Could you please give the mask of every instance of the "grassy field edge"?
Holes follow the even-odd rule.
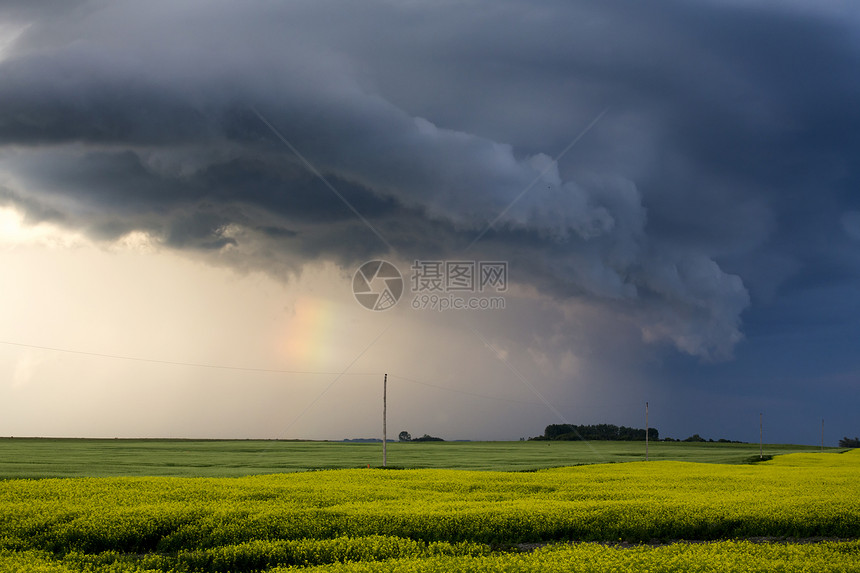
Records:
[[[149,476],[202,477],[232,477],[328,469],[380,467],[382,458],[382,443],[359,443],[312,441],[246,440],[28,438],[0,438],[0,479],[71,477]],[[512,442],[466,442],[388,443],[388,466],[392,468],[462,469],[488,471],[525,471],[586,464],[640,461],[645,459],[645,442],[567,442],[516,441]],[[649,459],[738,464],[756,462],[759,458],[759,444],[660,442],[651,442],[648,449]],[[766,444],[763,450],[766,458],[787,453],[818,452],[820,447],[798,445]],[[846,451],[839,448],[824,448],[830,452]]]

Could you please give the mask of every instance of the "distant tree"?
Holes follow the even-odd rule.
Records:
[[[418,438],[414,438],[412,441],[424,442],[427,441],[444,441],[442,438],[436,437],[431,436],[427,434],[424,434],[424,435]]]
[[[843,437],[839,442],[839,446],[845,448],[860,448],[860,439],[856,437],[852,439],[847,437]]]
[[[412,440],[412,438],[409,432],[404,430],[399,433],[398,437],[399,441],[403,442],[407,442]]]
[[[707,441],[698,434],[695,434],[683,440],[685,442],[703,442]]]

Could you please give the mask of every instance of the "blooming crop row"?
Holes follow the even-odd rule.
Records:
[[[309,573],[428,573],[491,572],[495,571],[541,573],[556,571],[579,573],[607,573],[629,571],[708,573],[751,573],[779,571],[785,573],[844,573],[860,571],[860,541],[805,543],[752,543],[748,541],[722,541],[690,544],[682,542],[664,546],[643,545],[626,548],[588,543],[556,544],[530,552],[469,552],[459,555],[455,552],[441,551],[406,556],[398,555],[382,560],[370,550],[358,549],[360,543],[376,546],[372,540],[358,539],[343,544],[356,548],[355,554],[324,565],[314,566],[312,542],[306,543],[311,559],[306,565],[269,567],[264,558],[271,555],[271,548],[258,544],[246,546],[244,558],[228,549],[220,553],[224,560],[192,561],[155,555],[138,558],[109,553],[92,556],[72,554],[60,559],[42,551],[0,552],[0,569],[6,573],[145,573],[227,571],[265,571],[269,573],[284,573],[299,570]],[[406,541],[390,541],[396,545]]]
[[[757,544],[744,541],[725,541],[702,544],[677,543],[663,547],[637,546],[629,549],[588,543],[549,546],[531,553],[502,553],[479,557],[437,557],[426,559],[401,559],[378,563],[340,563],[307,569],[307,573],[467,573],[480,573],[497,571],[531,573],[544,573],[548,571],[563,571],[573,573],[607,573],[633,571],[647,571],[651,573],[751,573],[780,571],[786,573],[814,572],[819,573],[860,571],[860,542],[828,542],[817,544]],[[287,569],[275,568],[270,573],[287,573]]]

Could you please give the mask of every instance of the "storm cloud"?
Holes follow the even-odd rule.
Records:
[[[462,3],[312,2],[85,2],[35,8],[25,3],[0,9],[8,40],[0,54],[0,200],[24,210],[32,220],[50,220],[107,242],[141,230],[163,245],[210,261],[288,276],[310,261],[329,260],[348,271],[369,258],[421,259],[466,258],[509,261],[512,279],[558,300],[582,299],[633,321],[647,342],[669,342],[681,352],[709,360],[729,359],[744,336],[743,313],[825,267],[843,269],[844,280],[857,280],[857,181],[860,130],[857,13],[823,4],[818,9],[764,3],[684,2],[553,2],[542,4],[512,1]]]

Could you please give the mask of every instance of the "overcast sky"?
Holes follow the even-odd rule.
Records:
[[[817,444],[823,418],[827,445],[860,431],[860,12],[851,2],[671,1],[282,2],[166,1],[18,2],[0,6],[0,435],[339,439],[380,435],[382,374],[389,373],[389,429],[452,439],[514,439],[537,435],[550,423],[644,425],[644,404],[662,436],[758,441],[759,413],[765,419],[765,441]],[[353,294],[356,287],[378,294],[395,281],[355,279],[360,266],[371,259],[389,261],[404,279],[397,303],[387,310],[367,310]],[[449,273],[431,292],[430,270],[457,271],[474,262],[472,290]],[[503,264],[508,281],[479,285],[481,263]],[[495,308],[436,311],[431,302],[444,299]]]

